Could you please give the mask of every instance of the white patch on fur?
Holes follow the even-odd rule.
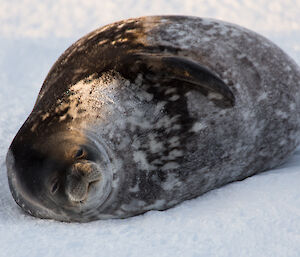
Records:
[[[175,149],[173,150],[170,152],[169,151],[168,159],[173,160],[179,157],[183,156],[183,151]]]
[[[170,147],[176,147],[180,145],[180,138],[177,136],[173,136],[173,137],[168,140],[168,141],[170,145]]]
[[[165,92],[165,96],[166,95],[173,93],[176,93],[177,89],[178,88],[173,87],[175,88],[170,87],[172,88],[168,88]]]
[[[150,129],[152,128],[152,124],[147,120],[137,116],[130,116],[132,117],[128,117],[126,121],[128,122],[130,126],[130,130],[133,132],[139,127],[145,129]]]
[[[210,92],[207,96],[208,99],[211,100],[222,100],[223,98],[223,96],[221,94],[213,92]]]
[[[143,100],[149,102],[153,99],[154,95],[149,93],[145,91],[142,91],[136,94],[136,95],[139,99],[143,101]]]
[[[157,153],[163,151],[164,147],[162,142],[158,141],[155,139],[155,135],[151,133],[148,135],[149,141],[149,145],[151,153]]]
[[[155,107],[155,109],[153,115],[156,116],[160,114],[158,113],[162,113],[164,110],[164,106],[165,106],[167,102],[165,101],[160,101],[162,102],[158,102]]]
[[[296,104],[294,103],[290,103],[289,107],[291,111],[295,110],[296,106]]]
[[[30,130],[33,132],[34,132],[39,124],[37,121],[36,123],[34,123]]]
[[[287,141],[286,139],[282,139],[281,141],[280,139],[279,145],[282,146],[286,145]]]
[[[279,118],[287,119],[288,118],[288,114],[287,113],[280,110],[276,110],[276,112],[275,112],[277,116],[281,117]]]
[[[134,160],[138,165],[139,169],[146,170],[153,170],[156,168],[154,167],[148,163],[145,152],[144,152],[140,150],[139,151],[135,151],[133,154],[133,158]]]
[[[196,133],[206,128],[207,127],[205,123],[196,122],[195,124],[194,122],[193,128],[192,126],[191,131],[196,132]]]
[[[155,128],[171,128],[177,120],[179,116],[173,116],[171,117],[167,115],[165,115],[157,121],[155,125]]]
[[[158,200],[156,200],[153,204],[145,206],[144,210],[157,210],[162,209],[166,202],[166,200],[162,199]]]
[[[168,191],[172,190],[176,187],[180,187],[182,183],[178,178],[176,178],[174,174],[170,173],[167,177],[166,181],[162,184],[162,188],[166,191]]]
[[[41,117],[43,121],[49,117],[50,115],[48,111],[46,114],[45,112],[42,116],[41,114]]]
[[[136,185],[133,187],[129,188],[129,192],[139,192],[140,190],[139,185],[137,182]]]
[[[181,97],[178,95],[174,95],[168,99],[171,101],[175,101],[179,99]]]
[[[164,171],[177,169],[179,166],[179,164],[175,162],[169,162],[167,163],[163,166],[162,166],[161,170]]]
[[[258,101],[266,100],[268,98],[268,94],[265,92],[264,92],[257,98],[257,102]]]

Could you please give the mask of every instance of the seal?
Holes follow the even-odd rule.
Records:
[[[85,222],[98,219],[124,218],[140,214],[150,210],[163,210],[231,182],[240,180],[281,164],[299,143],[300,133],[299,123],[300,93],[300,70],[294,61],[269,40],[253,32],[235,25],[215,20],[180,16],[151,16],[117,22],[96,30],[85,36],[68,48],[52,67],[43,84],[31,113],[15,137],[8,151],[6,162],[10,189],[15,200],[20,207],[33,216],[71,222]]]

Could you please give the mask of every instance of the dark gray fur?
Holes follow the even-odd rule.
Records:
[[[7,162],[10,185],[15,199],[20,206],[35,216],[71,221],[85,221],[97,219],[130,217],[153,209],[163,210],[233,181],[241,180],[247,177],[272,168],[282,163],[299,143],[300,69],[282,50],[265,38],[249,30],[230,24],[214,20],[177,16],[156,16],[122,21],[92,32],[75,43],[63,54],[50,71],[43,85],[32,113],[15,138],[8,155]],[[25,158],[32,153],[33,145],[58,132],[71,130],[75,127],[84,133],[86,137],[100,145],[107,156],[112,177],[112,190],[105,202],[96,208],[82,211],[68,209],[54,200],[50,206],[46,192],[43,199],[38,197],[29,204],[14,185],[15,174],[33,162]],[[40,142],[33,150],[44,154],[34,153],[42,159],[46,158]],[[91,99],[81,92],[81,88],[90,88]],[[76,97],[76,108],[71,105]],[[38,192],[44,191],[40,185]],[[30,193],[33,198],[38,193]],[[40,204],[46,209],[41,211]]]

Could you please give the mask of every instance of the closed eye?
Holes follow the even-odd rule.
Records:
[[[81,148],[79,148],[75,154],[74,158],[75,157],[77,159],[83,158],[85,155],[85,153],[83,149]]]
[[[59,181],[57,180],[55,180],[52,185],[51,189],[51,193],[54,194],[56,193],[59,188]]]

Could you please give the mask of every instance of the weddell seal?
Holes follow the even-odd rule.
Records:
[[[285,53],[267,39],[253,32],[235,25],[215,20],[177,16],[151,16],[117,22],[94,31],[74,43],[56,62],[45,79],[32,112],[15,137],[7,154],[7,167],[9,184],[13,196],[18,205],[27,212],[37,217],[68,221],[84,222],[97,219],[124,218],[143,213],[149,210],[163,210],[228,183],[243,179],[281,164],[299,143],[300,133],[300,68]]]

